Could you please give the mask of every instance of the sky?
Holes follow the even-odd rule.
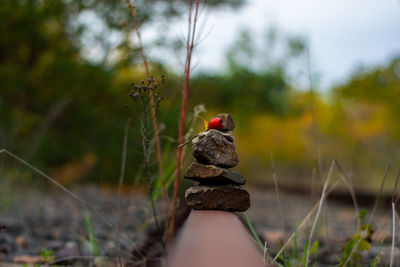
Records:
[[[288,0],[248,0],[248,4],[237,11],[228,10],[210,11],[203,12],[199,22],[205,25],[203,32],[205,36],[195,52],[196,70],[221,70],[224,65],[224,56],[228,48],[235,39],[239,30],[245,27],[261,36],[269,26],[273,25],[284,32],[292,34],[305,36],[309,42],[312,71],[318,74],[320,88],[325,89],[348,79],[353,71],[360,66],[373,66],[387,63],[392,58],[396,55],[400,56],[400,0],[304,0],[300,1]],[[179,25],[181,33],[185,33],[186,21],[181,21]]]
[[[393,58],[400,55],[400,0],[303,0],[299,1],[291,0],[247,0],[247,4],[239,9],[202,10],[199,20],[199,26],[202,30],[199,38],[201,41],[194,51],[193,58],[194,72],[206,70],[211,71],[222,71],[226,65],[225,58],[226,52],[234,42],[240,30],[245,28],[261,39],[255,42],[260,43],[267,29],[272,26],[285,34],[302,36],[307,39],[309,46],[311,66],[313,77],[317,77],[317,89],[326,90],[349,79],[354,71],[361,66],[372,67],[386,64]],[[161,59],[177,71],[183,71],[184,55],[171,55],[171,51],[163,50],[159,48],[146,50],[150,57]],[[170,23],[168,33],[184,41],[186,37],[187,27],[187,17]],[[98,59],[102,49],[96,46],[97,38],[89,38],[84,53],[88,58]],[[142,34],[145,44],[157,39],[162,25],[151,25],[151,27],[142,29]],[[82,21],[89,25],[97,25],[92,30],[101,34],[101,20],[90,13],[82,15]],[[122,36],[109,34],[108,38],[114,40],[117,45]]]

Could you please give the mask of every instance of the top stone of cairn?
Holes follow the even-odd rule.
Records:
[[[219,114],[210,119],[209,125],[209,129],[213,129],[218,130],[224,132],[229,131],[233,131],[235,127],[234,121],[231,115],[226,113],[223,113]]]

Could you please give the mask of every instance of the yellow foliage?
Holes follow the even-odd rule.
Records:
[[[311,113],[307,112],[298,117],[292,117],[284,118],[272,115],[266,114],[259,115],[252,118],[250,123],[247,129],[240,129],[237,140],[237,148],[242,152],[242,157],[255,156],[265,159],[269,159],[271,151],[276,158],[287,161],[301,161],[308,148],[311,144],[310,133],[312,126],[312,118]]]
[[[346,126],[349,135],[354,139],[362,141],[368,141],[372,139],[383,135],[387,133],[388,125],[387,116],[388,118],[387,109],[385,106],[379,104],[363,103],[357,102],[359,103],[353,103],[350,105],[346,105],[346,116],[347,114]]]

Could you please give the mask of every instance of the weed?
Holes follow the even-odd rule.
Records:
[[[163,171],[162,164],[162,156],[161,145],[159,135],[159,127],[157,121],[155,102],[155,98],[159,98],[155,96],[153,90],[148,90],[148,95],[150,104],[151,118],[153,129],[153,134],[156,145],[156,149],[158,168],[158,172],[159,178],[161,185],[161,193],[163,209],[164,217],[166,225],[165,224],[165,229],[167,229],[168,219],[167,209],[166,205],[166,201],[164,191]],[[137,37],[140,49],[140,53],[147,78],[148,80],[150,77],[150,73],[146,55],[144,49],[142,42],[141,34],[139,28],[139,26],[136,14],[136,6],[132,4],[130,0],[126,0],[126,4],[128,5],[130,13],[132,17],[134,25],[135,32]],[[157,105],[159,104],[159,100],[157,99]],[[153,84],[154,88],[156,86]],[[164,77],[161,78],[164,80]]]
[[[294,235],[294,239],[293,248],[287,253],[280,253],[279,258],[280,262],[275,262],[279,266],[289,267],[306,266],[307,263],[308,265],[307,259],[309,262],[309,260],[312,256],[317,255],[317,251],[319,247],[319,241],[314,241],[309,247],[309,243],[307,239],[305,242],[304,246],[304,250],[301,254],[300,248],[298,244],[297,232],[295,232]]]
[[[341,249],[342,255],[339,261],[339,266],[344,266],[348,264],[353,266],[361,263],[361,252],[370,250],[371,247],[372,237],[374,230],[371,224],[367,223],[362,223],[360,227],[356,233],[351,237]],[[358,217],[361,222],[365,221],[366,214],[366,210],[360,210]]]
[[[43,262],[47,264],[48,264],[52,263],[55,259],[55,258],[54,254],[52,250],[44,249],[42,249],[41,252],[41,257]]]
[[[158,228],[160,229],[160,225],[154,205],[153,192],[153,188],[154,180],[151,173],[150,166],[150,158],[154,144],[152,136],[153,134],[153,130],[149,125],[152,115],[152,110],[158,111],[160,102],[163,100],[163,96],[160,95],[159,86],[165,83],[165,76],[163,75],[158,81],[153,77],[147,78],[136,84],[133,81],[131,84],[132,88],[129,93],[130,97],[137,103],[136,110],[139,116],[139,128],[141,136],[142,148],[144,160],[145,176],[147,180],[148,188],[148,192],[155,222]],[[160,188],[161,196],[163,196],[164,186],[162,181],[163,177],[160,177]],[[157,99],[155,104],[153,103],[155,97]]]
[[[258,235],[249,218],[246,213],[245,215],[244,213],[244,217],[247,225],[256,241],[258,245],[261,249],[264,249],[264,245],[260,239]]]
[[[85,238],[85,243],[90,253],[90,256],[100,256],[101,254],[95,235],[93,229],[92,225],[92,221],[88,212],[86,210],[84,213],[84,225],[88,235],[88,238]]]

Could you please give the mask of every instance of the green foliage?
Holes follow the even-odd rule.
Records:
[[[366,216],[366,210],[364,209],[360,209],[358,216],[360,220],[364,220]]]
[[[392,136],[398,141],[400,140],[400,128],[399,124],[400,112],[400,100],[398,96],[400,95],[400,58],[394,58],[387,66],[383,66],[372,69],[362,69],[355,73],[351,79],[345,84],[337,87],[333,90],[339,98],[347,99],[359,102],[382,106],[387,109],[386,118],[388,129]]]
[[[87,0],[35,0],[13,1],[0,0],[0,81],[2,86],[0,93],[0,145],[18,155],[65,184],[90,181],[115,183],[118,179],[121,159],[121,149],[126,118],[130,116],[134,126],[129,130],[127,158],[126,181],[131,183],[143,163],[141,137],[138,127],[139,116],[129,101],[129,83],[134,80],[141,80],[145,78],[137,46],[129,40],[133,30],[128,9],[124,1]],[[347,83],[337,87],[329,97],[296,90],[293,85],[293,66],[304,70],[306,40],[298,36],[288,36],[271,27],[266,31],[264,41],[259,43],[255,33],[244,28],[226,53],[226,69],[218,73],[198,73],[191,81],[189,106],[205,103],[209,111],[205,117],[222,112],[232,113],[237,123],[236,136],[241,159],[240,168],[260,173],[268,169],[271,151],[276,159],[278,172],[284,171],[283,176],[308,176],[315,159],[315,130],[321,139],[320,150],[323,164],[333,157],[349,163],[351,172],[372,177],[379,175],[382,151],[396,152],[400,145],[400,107],[399,96],[400,59],[394,59],[389,65],[357,72]],[[173,167],[174,143],[170,141],[176,137],[180,104],[179,100],[181,77],[167,70],[161,63],[149,60],[150,73],[155,76],[166,75],[166,84],[161,93],[166,97],[158,112],[163,146],[168,160],[164,161],[165,179],[169,180]],[[138,20],[143,27],[150,27],[154,23],[163,24],[159,38],[163,40],[169,24],[159,21],[180,17],[188,2],[181,0],[163,1],[137,1]],[[245,1],[239,0],[225,1],[208,1],[209,7],[238,7]],[[313,99],[317,129],[313,128],[311,101]],[[108,36],[115,33],[122,38],[111,44]],[[100,51],[95,59],[87,59],[90,51]],[[159,184],[155,184],[154,198],[159,194]],[[92,33],[94,23],[100,32]],[[364,170],[366,165],[377,170]],[[157,167],[151,164],[151,173]],[[284,165],[283,171],[279,169],[279,164]],[[153,156],[149,162],[156,162]]]
[[[0,147],[8,149],[53,176],[64,184],[86,181],[117,182],[121,158],[121,147],[126,117],[132,115],[132,121],[138,121],[138,114],[129,114],[130,109],[125,107],[129,100],[129,83],[133,80],[140,80],[144,78],[140,57],[136,47],[130,43],[129,36],[133,30],[129,9],[123,1],[95,0],[91,1],[77,0],[43,0],[8,1],[0,0],[0,69],[0,79],[2,86],[0,93]],[[179,17],[186,9],[187,1],[179,0],[167,1],[153,0],[151,1],[137,1],[139,23],[144,25],[156,22],[163,25],[170,25],[159,21]],[[166,101],[166,108],[161,110],[160,119],[166,127],[161,134],[176,137],[179,100],[172,97]],[[127,176],[133,177],[141,164],[141,143],[133,141],[140,138],[140,133],[134,128],[129,132]],[[162,65],[149,61],[150,69],[153,75],[167,74],[167,88],[178,88],[178,77],[171,73],[166,72]],[[242,6],[243,0],[218,1],[206,2],[210,8]],[[126,37],[119,40],[119,44],[111,44],[108,37],[112,31]],[[87,54],[96,49],[98,59],[88,60]],[[179,90],[165,89],[170,97],[176,95]],[[109,60],[110,51],[118,55],[117,59]],[[99,29],[98,33],[92,34],[93,24]]]
[[[165,191],[168,192],[170,187],[173,183],[175,176],[174,176],[176,164],[176,157],[172,157],[170,156],[174,151],[174,144],[170,142],[167,142],[163,149],[162,165],[163,167],[163,175]],[[161,181],[160,179],[156,179],[154,185],[152,196],[154,201],[158,200],[161,195]]]
[[[96,239],[92,226],[92,222],[89,214],[86,210],[84,213],[84,225],[86,230],[88,234],[88,235],[87,239],[85,236],[85,243],[87,248],[91,253],[92,256],[100,256],[101,254],[101,252]]]
[[[371,224],[362,224],[359,229],[346,243],[341,250],[341,255],[339,265],[340,266],[348,265],[353,266],[358,266],[361,262],[361,252],[370,250],[371,246],[372,239],[372,235],[374,231]],[[359,218],[362,222],[366,215],[366,210],[360,210],[359,214]],[[374,262],[378,260],[377,257]]]
[[[280,263],[277,264],[280,266],[291,267],[306,266],[306,260],[308,248],[308,240],[305,241],[303,254],[301,253],[297,237],[297,233],[295,233],[294,238],[294,243],[293,247],[290,251],[281,253],[279,257]],[[309,254],[310,258],[311,258],[316,255],[317,255],[317,251],[319,246],[319,242],[318,241],[314,241],[311,246]]]
[[[217,74],[202,73],[194,77],[192,81],[193,86],[191,93],[194,99],[205,103],[209,106],[234,114],[237,107],[246,112],[247,119],[253,115],[268,112],[278,114],[287,114],[291,87],[290,82],[290,66],[304,51],[304,41],[300,38],[288,36],[280,36],[276,29],[270,29],[269,36],[262,47],[256,47],[254,35],[249,31],[242,28],[236,40],[231,46],[226,55],[227,68],[225,72]],[[244,112],[239,112],[238,116],[243,115]],[[284,52],[279,51],[278,46]]]
[[[245,215],[244,213],[244,216],[246,223],[252,234],[257,243],[260,248],[261,249],[263,250],[264,249],[264,245],[261,241],[258,235],[249,218],[246,213]]]
[[[42,261],[45,263],[50,263],[54,261],[55,259],[55,258],[54,254],[52,250],[42,249],[41,252]]]

